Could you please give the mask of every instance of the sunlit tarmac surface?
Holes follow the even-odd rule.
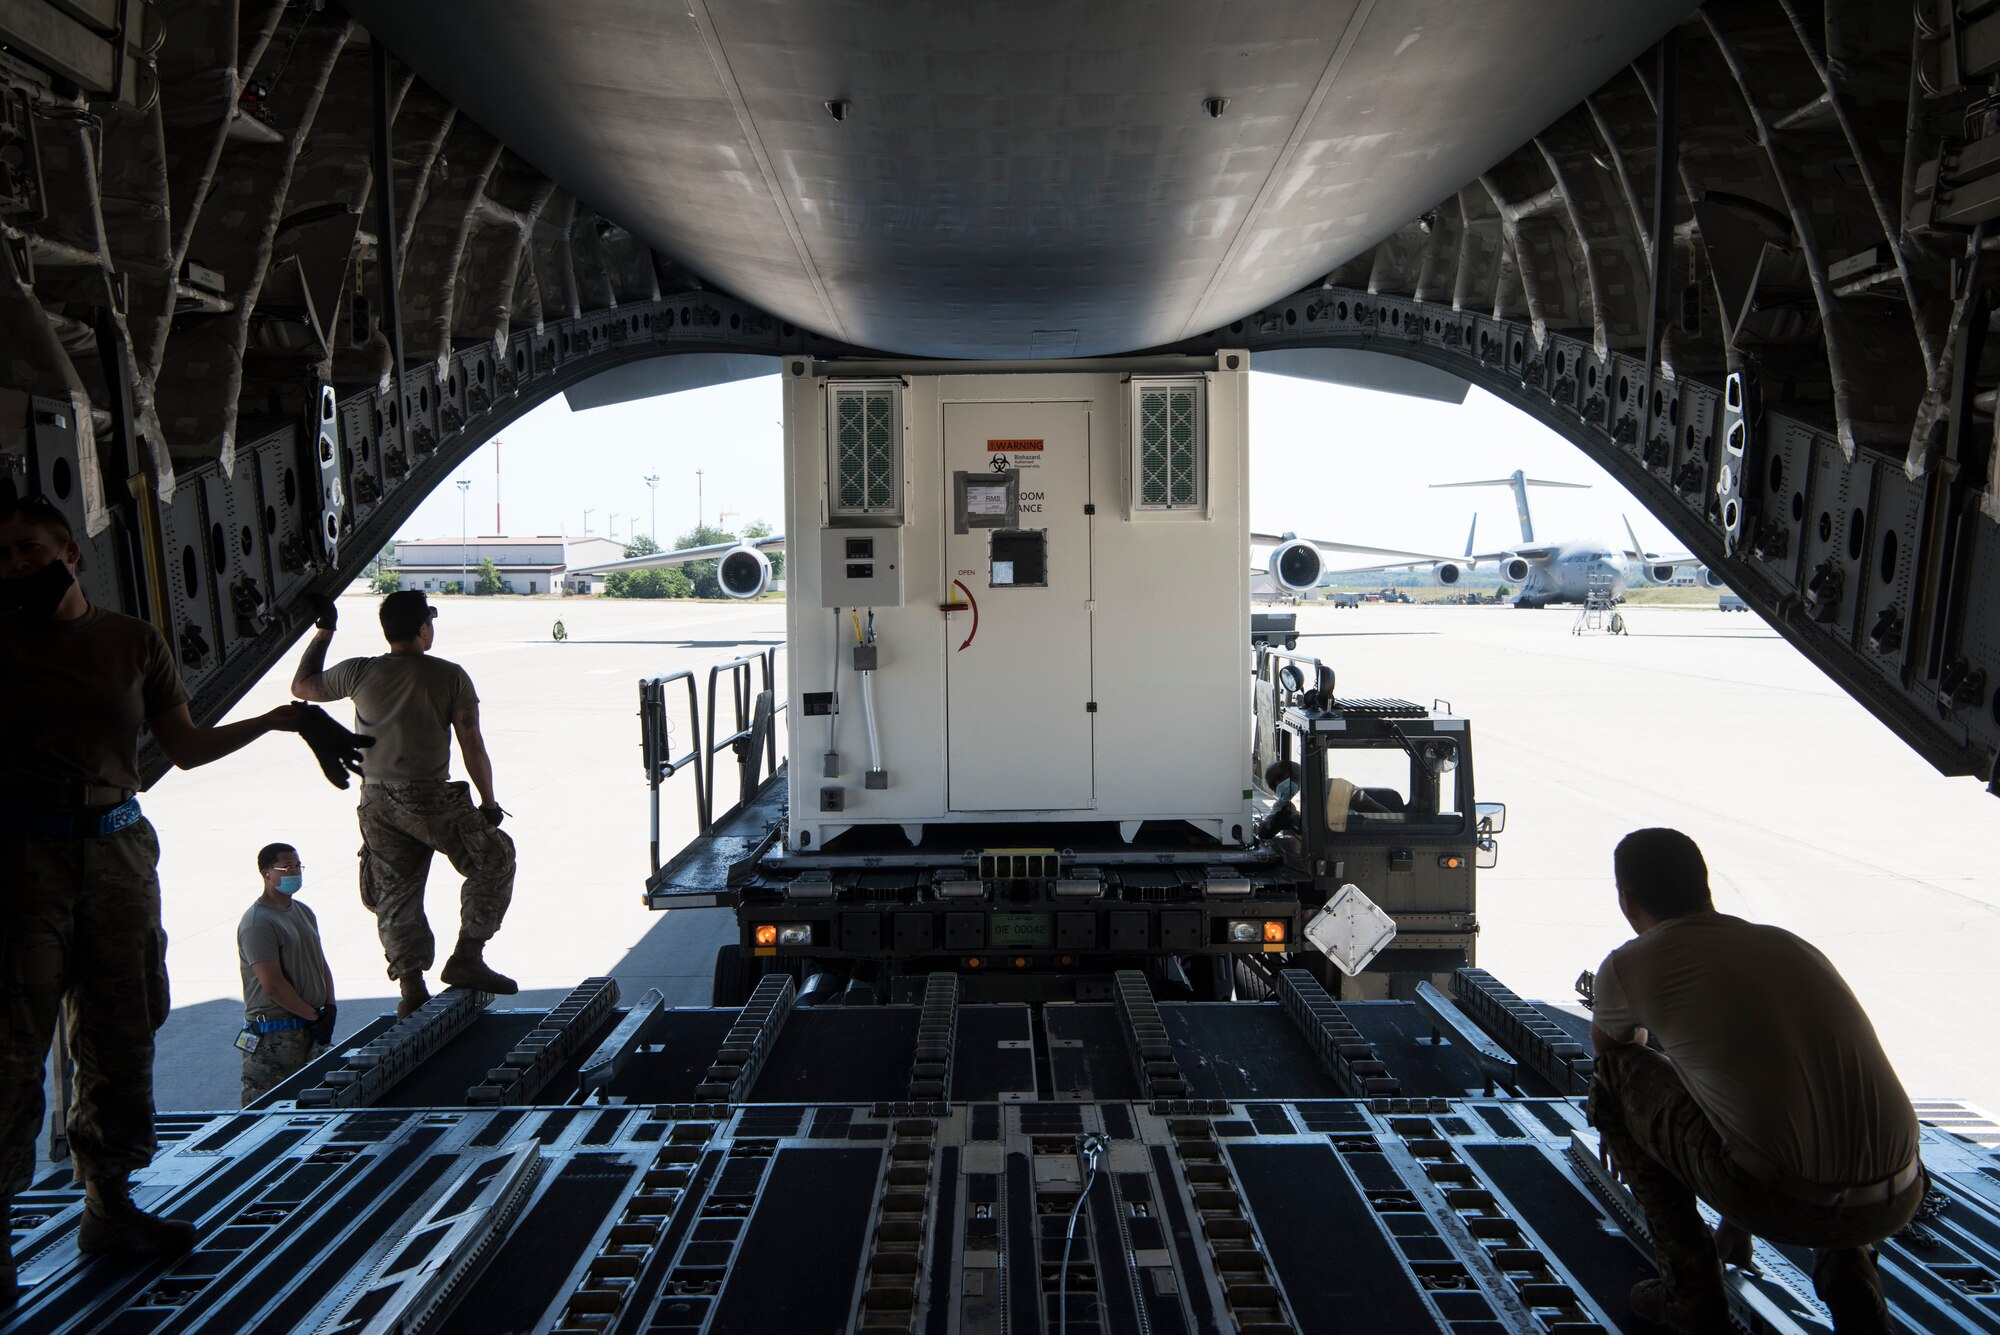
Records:
[[[1627,935],[1610,887],[1610,849],[1631,828],[1662,823],[1686,830],[1705,848],[1719,909],[1791,928],[1824,949],[1864,1001],[1912,1096],[1957,1096],[2000,1110],[2000,1046],[1985,1015],[2000,947],[2000,886],[1989,853],[2000,804],[1972,780],[1945,780],[1753,616],[1696,609],[1632,608],[1629,636],[1572,635],[1573,611],[1376,605],[1301,611],[1301,648],[1334,666],[1341,694],[1446,701],[1472,721],[1479,796],[1509,804],[1499,868],[1480,874],[1481,963],[1522,995],[1573,1002],[1572,981]],[[707,664],[782,641],[782,604],[445,599],[435,652],[465,665],[481,694],[483,725],[521,864],[513,907],[487,958],[521,981],[523,1004],[550,1004],[586,975],[614,973],[628,1001],[657,986],[676,1004],[706,1004],[712,951],[730,932],[720,912],[649,913],[639,902],[649,835],[636,720],[638,678]],[[161,1109],[234,1107],[239,1057],[229,1043],[242,1018],[234,926],[257,890],[254,851],[273,839],[297,844],[340,994],[343,1034],[385,1008],[390,994],[371,919],[356,899],[354,793],[331,789],[297,739],[276,736],[206,770],[168,776],[143,802],[162,837],[161,877],[176,1011],[162,1033],[156,1085]],[[372,598],[345,598],[331,660],[381,651]],[[443,959],[455,927],[457,878],[438,860],[429,895]],[[677,848],[693,830],[691,786],[683,776],[665,793],[663,845]],[[297,649],[238,706],[240,717],[284,700]],[[728,756],[718,759],[718,786],[734,791]],[[570,639],[550,638],[559,617]]]

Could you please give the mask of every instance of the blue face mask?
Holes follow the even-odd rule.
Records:
[[[1287,779],[1281,781],[1274,792],[1279,803],[1287,802],[1299,792],[1299,785],[1293,780]]]
[[[281,877],[276,888],[278,893],[288,896],[296,895],[302,889],[302,876],[298,874],[289,874]]]

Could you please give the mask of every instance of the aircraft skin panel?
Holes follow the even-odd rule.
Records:
[[[1228,322],[1351,259],[1487,167],[1586,95],[1695,8],[1688,0],[1546,0],[1528,24],[1509,8],[1435,0],[1219,5],[1201,3],[943,7],[851,1],[805,5],[719,0],[678,8],[635,3],[556,8],[523,0],[414,5],[356,0],[354,14],[470,116],[603,215],[725,290],[826,338],[925,356],[1028,357],[1056,334],[1061,355],[1098,355],[1181,339]],[[821,103],[850,99],[848,118],[836,122]],[[1228,99],[1218,119],[1203,111],[1209,96]]]

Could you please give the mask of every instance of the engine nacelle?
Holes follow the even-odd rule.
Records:
[[[1520,556],[1511,556],[1504,559],[1500,566],[1501,573],[1508,582],[1518,585],[1526,581],[1530,573],[1530,562]]]
[[[1677,567],[1670,565],[1654,565],[1648,568],[1647,573],[1650,582],[1659,585],[1669,585],[1674,581]]]
[[[725,554],[719,561],[717,567],[717,578],[722,591],[732,599],[749,599],[759,597],[769,589],[771,581],[771,566],[767,557],[760,551],[747,547],[739,547]]]
[[[1702,586],[1709,589],[1721,589],[1727,587],[1724,578],[1710,567],[1703,565],[1699,570],[1698,575],[1699,581]]]
[[[1446,586],[1455,585],[1460,579],[1463,572],[1459,565],[1449,562],[1442,562],[1435,568],[1434,575],[1438,584]]]
[[[1301,593],[1317,587],[1324,573],[1324,560],[1318,548],[1310,541],[1294,539],[1278,545],[1271,553],[1268,565],[1269,572],[1275,583],[1288,592]]]

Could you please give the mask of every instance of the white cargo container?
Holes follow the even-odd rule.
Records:
[[[1143,821],[1187,821],[1222,843],[1241,844],[1249,834],[1249,644],[1246,353],[1057,365],[818,364],[802,358],[785,362],[791,773],[789,847],[817,851],[854,826],[900,826],[911,842],[941,838],[944,826],[999,822],[1118,822],[1129,840]],[[1035,844],[1061,843],[1059,833],[1037,832]]]

